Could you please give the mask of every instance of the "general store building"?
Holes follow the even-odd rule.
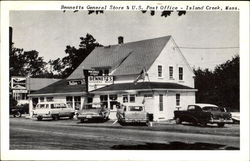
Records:
[[[95,48],[91,53],[68,78],[57,82],[46,87],[30,95],[30,98],[53,97],[53,100],[66,102],[76,109],[80,108],[84,103],[93,102],[101,102],[107,106],[111,111],[110,118],[115,120],[116,108],[117,102],[124,103],[141,103],[145,105],[146,111],[153,114],[154,120],[160,120],[173,119],[173,110],[185,109],[188,104],[195,103],[194,74],[192,69],[176,44],[172,36],[166,36],[158,38],[139,41],[126,43],[123,42],[123,37],[118,37],[118,44],[102,47]]]

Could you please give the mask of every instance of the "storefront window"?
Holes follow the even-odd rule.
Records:
[[[110,109],[113,110],[114,110],[117,104],[117,95],[109,95],[110,103]]]
[[[54,98],[52,97],[48,97],[45,99],[49,102],[53,102]]]
[[[123,103],[128,103],[128,102],[132,103],[136,103],[135,102],[136,95],[134,94],[130,94],[132,95],[123,95]]]
[[[81,106],[81,97],[79,96],[75,96],[74,98],[75,110],[79,110]]]
[[[66,96],[66,102],[69,107],[73,107],[73,100],[72,96]]]
[[[92,97],[88,97],[87,99],[87,103],[92,103],[93,102],[93,98]]]
[[[40,97],[40,102],[44,102],[44,97]]]
[[[108,96],[106,95],[101,95],[100,98],[101,103],[105,106],[108,107]]]
[[[135,103],[135,95],[130,95],[130,103]]]

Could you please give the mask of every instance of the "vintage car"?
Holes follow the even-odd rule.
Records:
[[[130,123],[139,123],[148,124],[149,120],[149,115],[145,110],[145,108],[143,104],[129,103],[123,103],[125,104],[120,104],[119,109],[118,107],[116,116],[118,121],[121,125],[124,125]]]
[[[207,123],[216,124],[220,127],[222,127],[227,123],[232,123],[232,118],[230,113],[229,112],[225,112],[225,109],[223,108],[219,108],[218,106],[210,104],[194,104],[192,105],[188,105],[188,106],[187,110],[178,111],[174,111],[174,119],[175,119],[177,124],[179,124],[183,122],[190,122],[194,124],[199,124],[203,126],[205,126]]]
[[[110,111],[106,106],[101,103],[86,103],[88,104],[84,104],[82,108],[77,113],[77,118],[83,123],[85,121],[90,120],[107,121],[109,118]]]
[[[11,107],[10,110],[10,115],[13,115],[13,117],[21,117],[23,113],[23,110],[21,108],[17,107]]]
[[[53,120],[57,120],[61,117],[69,117],[71,120],[74,116],[75,112],[73,108],[69,107],[66,103],[58,102],[40,102],[42,103],[38,103],[33,111],[33,113],[32,117],[37,118],[38,121],[42,120],[44,118],[52,118]]]

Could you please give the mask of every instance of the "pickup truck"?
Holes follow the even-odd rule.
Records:
[[[215,105],[209,104],[194,104],[192,105],[188,105],[188,106],[187,110],[178,111],[174,111],[174,118],[176,122],[176,124],[180,124],[183,122],[189,122],[195,124],[199,124],[203,126],[204,126],[209,123],[218,125],[218,127],[222,127],[227,123],[233,123],[232,118],[230,113],[225,111],[225,109],[222,109]]]

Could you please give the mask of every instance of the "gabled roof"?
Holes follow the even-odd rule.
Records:
[[[67,85],[68,80],[64,79],[59,81],[58,81],[52,84],[37,91],[33,92],[30,96],[46,94],[46,95],[55,94],[56,92],[57,96],[59,94],[79,93],[84,94],[86,92],[86,88],[85,84],[77,85]]]
[[[90,92],[91,93],[105,92],[112,91],[121,91],[138,90],[153,90],[157,89],[166,90],[192,90],[196,91],[196,89],[190,87],[175,83],[156,82],[140,82],[138,83],[128,83],[114,84],[103,87]]]
[[[114,70],[112,74],[113,76],[124,75],[139,74],[144,67],[147,71],[159,55],[169,40],[171,36],[166,36],[158,38],[139,41],[135,42],[124,43],[124,44],[113,45],[106,47],[98,47],[93,50],[89,55],[79,66],[67,79],[72,79],[83,78],[83,69],[87,69],[98,68],[106,67],[111,69],[111,71]]]

